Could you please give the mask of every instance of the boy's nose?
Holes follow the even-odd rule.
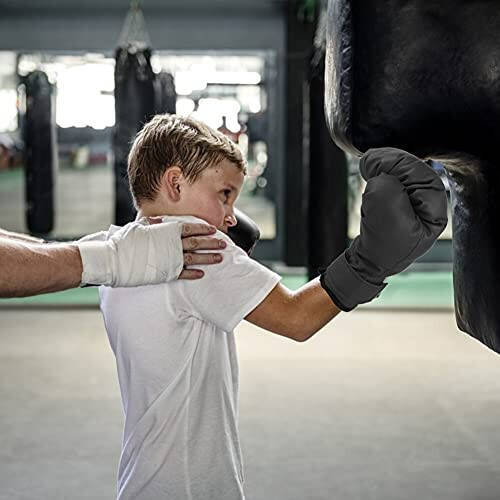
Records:
[[[234,214],[233,214],[225,217],[225,223],[226,223],[228,227],[232,227],[236,225],[237,224],[237,220]]]

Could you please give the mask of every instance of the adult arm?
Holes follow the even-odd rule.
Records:
[[[85,284],[104,284],[112,286],[133,286],[157,283],[177,278],[188,279],[198,279],[204,275],[203,271],[196,269],[183,269],[183,265],[200,265],[216,263],[221,256],[215,253],[196,253],[197,250],[222,249],[226,244],[218,239],[208,236],[215,232],[215,228],[209,225],[188,223],[169,227],[170,223],[145,226],[134,222],[120,229],[110,241],[93,241],[78,243],[57,243],[43,244],[23,235],[1,231],[0,236],[0,298],[21,297],[69,289]],[[137,248],[143,248],[142,258],[138,259],[136,254]],[[168,241],[177,256],[168,253]]]
[[[43,245],[10,238],[0,238],[0,297],[4,298],[11,297],[23,297],[73,288],[80,285],[83,270],[80,254],[76,245],[64,244],[55,244]]]
[[[9,239],[18,241],[22,241],[41,244],[46,242],[43,239],[37,238],[29,235],[21,234],[5,230],[0,228],[0,239]]]

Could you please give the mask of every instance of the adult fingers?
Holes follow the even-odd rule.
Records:
[[[197,235],[205,235],[214,234],[218,229],[214,226],[209,224],[201,223],[183,223],[182,228],[181,237],[183,238],[192,236]],[[168,220],[164,221],[162,216],[156,216],[152,217],[145,217],[149,224],[159,224],[163,222],[168,223],[170,222]]]
[[[189,236],[182,239],[183,251],[206,250],[217,249],[221,249],[226,247],[226,243],[224,240],[212,237]]]
[[[208,253],[204,254],[192,253],[186,252],[184,255],[184,268],[180,275],[179,275],[178,279],[182,279],[193,280],[202,278],[204,276],[204,272],[199,269],[187,269],[186,266],[193,265],[205,265],[214,264],[222,261],[223,257],[219,254]]]
[[[147,220],[149,224],[158,224],[163,222],[163,217],[156,216],[154,217],[146,217]]]
[[[202,270],[194,269],[184,269],[179,276],[178,279],[181,279],[194,280],[202,278],[204,276],[204,272]]]
[[[214,234],[217,229],[212,225],[201,223],[183,223],[181,237],[184,238],[192,236]]]
[[[211,253],[196,253],[184,252],[184,266],[196,265],[200,265],[211,264],[222,262],[223,258],[221,254]]]

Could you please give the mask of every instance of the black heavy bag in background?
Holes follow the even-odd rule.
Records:
[[[176,104],[177,96],[175,87],[175,83],[173,75],[167,72],[161,72],[156,75],[156,88],[157,96],[156,113],[164,113],[175,114],[176,110]]]
[[[47,75],[43,72],[38,70],[32,72],[23,78],[22,82],[25,86],[26,104],[26,111],[23,123],[22,133],[25,146],[25,163],[26,181],[25,185],[26,215],[27,226],[30,233],[37,235],[46,235],[52,231],[54,226],[54,172],[57,159],[56,151],[55,126],[53,108],[53,86],[49,83]]]
[[[113,141],[115,184],[115,224],[122,225],[134,220],[136,212],[134,208],[128,184],[127,165],[127,159],[131,144],[136,134],[148,120],[154,116],[156,107],[155,98],[155,77],[150,62],[151,52],[150,48],[140,48],[132,43],[124,47],[119,47],[115,54],[115,112],[116,118]]]
[[[500,309],[497,304],[500,293],[500,236],[498,230],[500,171],[498,148],[500,137],[500,12],[498,0],[330,0],[328,10],[325,85],[325,106],[329,127],[336,142],[344,149],[358,154],[375,147],[392,146],[406,150],[422,158],[432,158],[445,164],[449,176],[452,196],[453,262],[456,319],[458,327],[500,354]]]

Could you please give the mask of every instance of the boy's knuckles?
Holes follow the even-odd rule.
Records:
[[[383,173],[382,174],[369,180],[369,182],[374,190],[381,196],[389,196],[404,191],[404,187],[397,177]]]

